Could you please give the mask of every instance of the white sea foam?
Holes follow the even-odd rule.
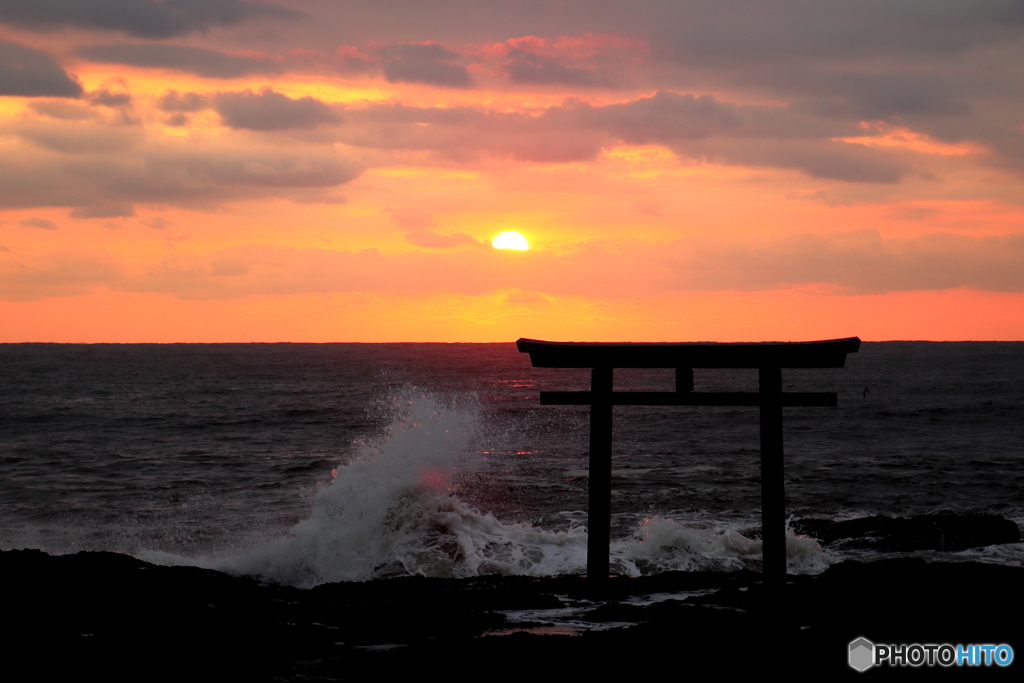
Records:
[[[338,469],[334,481],[317,495],[310,517],[283,536],[256,549],[218,563],[222,569],[265,577],[271,580],[301,586],[344,580],[362,580],[395,575],[462,577],[484,574],[553,574],[576,571],[585,564],[586,532],[579,527],[557,532],[536,531],[527,525],[509,525],[464,503],[457,495],[459,473],[473,466],[479,432],[475,409],[406,387],[391,397],[394,415],[382,440],[362,446],[356,458]]]
[[[762,542],[745,536],[734,530],[703,529],[685,525],[671,519],[654,516],[643,520],[632,537],[612,544],[613,557],[618,559],[626,573],[633,575],[655,571],[682,570],[728,570],[746,568],[758,569],[762,556]],[[790,573],[819,573],[836,560],[821,549],[820,545],[812,539],[796,536],[787,528],[786,543],[787,564]]]
[[[392,418],[381,440],[361,446],[356,457],[336,470],[335,479],[316,496],[310,517],[279,538],[236,555],[201,564],[236,573],[255,575],[277,582],[306,587],[326,582],[361,580],[401,575],[464,577],[486,574],[548,575],[586,572],[587,532],[578,525],[556,530],[500,522],[493,514],[475,509],[458,498],[460,473],[474,469],[480,450],[477,410],[407,386],[391,397]],[[631,575],[677,569],[735,569],[760,562],[761,544],[732,530],[719,531],[692,528],[664,517],[642,518],[632,536],[611,543],[611,570]],[[786,544],[792,571],[821,571],[831,559],[811,540],[789,537]],[[171,564],[181,559],[149,553],[145,559]]]

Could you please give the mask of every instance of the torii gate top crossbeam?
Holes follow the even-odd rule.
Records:
[[[852,338],[807,342],[717,343],[702,342],[688,343],[609,343],[553,342],[519,338],[517,345],[518,351],[529,353],[533,367],[566,368],[756,368],[767,367],[790,368],[840,368],[844,366],[847,354],[857,352],[860,345],[860,338]]]

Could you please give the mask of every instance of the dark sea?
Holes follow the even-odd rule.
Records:
[[[87,550],[117,551],[160,564],[204,566],[300,586],[405,575],[469,577],[484,574],[551,575],[586,571],[587,408],[540,406],[538,391],[589,389],[589,370],[534,369],[512,343],[503,344],[348,344],[0,345],[0,549],[38,548],[55,555]],[[792,521],[809,518],[843,520],[873,515],[906,516],[939,512],[994,513],[1024,525],[1024,343],[980,342],[865,342],[844,369],[783,370],[784,391],[838,391],[839,407],[785,409],[786,507]],[[758,408],[674,407],[616,407],[614,437],[612,571],[634,575],[670,570],[761,568]],[[874,551],[828,546],[789,532],[789,571],[814,574],[843,559],[882,556]],[[756,390],[757,370],[695,370],[696,391]],[[1024,542],[952,553],[915,553],[930,559],[969,559],[1020,565]],[[673,390],[673,370],[617,370],[616,390]]]

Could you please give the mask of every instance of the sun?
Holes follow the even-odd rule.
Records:
[[[529,245],[526,239],[519,233],[512,231],[507,231],[499,234],[492,241],[492,246],[497,249],[502,249],[525,250],[529,249]]]

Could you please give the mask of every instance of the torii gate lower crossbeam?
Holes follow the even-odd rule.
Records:
[[[782,408],[790,406],[837,406],[836,393],[782,393],[782,368],[843,368],[847,354],[858,351],[860,343],[858,337],[830,341],[745,344],[694,343],[686,344],[609,344],[543,341],[524,339],[517,340],[518,351],[529,353],[534,367],[591,368],[591,391],[540,392],[541,405],[589,405],[591,409],[589,453],[588,578],[601,579],[608,578],[610,558],[612,407],[618,405],[760,406],[760,423],[763,573],[771,583],[783,583],[786,573],[785,538],[785,507]],[[693,368],[757,368],[759,372],[759,392],[693,392]],[[676,392],[613,392],[613,370],[617,368],[676,368]]]

